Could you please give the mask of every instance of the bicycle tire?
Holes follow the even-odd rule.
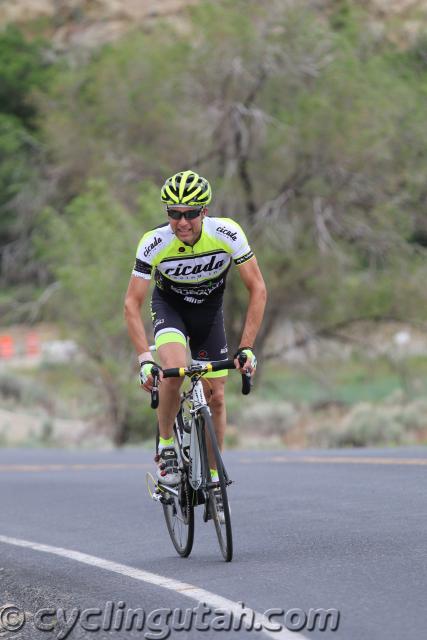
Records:
[[[200,415],[209,434],[217,467],[219,482],[224,514],[224,522],[221,522],[216,509],[216,502],[213,489],[209,489],[209,507],[214,523],[219,544],[223,557],[226,562],[231,562],[233,555],[233,544],[231,520],[229,504],[227,492],[227,486],[221,454],[217,442],[214,427],[211,416],[207,407],[200,408]]]
[[[191,494],[186,476],[182,480],[180,484],[173,488],[178,488],[179,493],[179,497],[165,491],[165,497],[169,503],[163,503],[163,510],[166,523],[169,534],[176,551],[182,557],[188,557],[192,550],[194,538],[194,508],[191,502]]]
[[[163,510],[166,523],[169,534],[176,551],[182,557],[188,557],[192,550],[194,539],[194,508],[192,502],[192,492],[188,482],[186,467],[184,467],[180,484],[175,487],[179,493],[178,497],[173,495],[165,490],[165,498],[168,502],[163,504]],[[178,440],[175,432],[175,440],[178,445]],[[173,430],[176,431],[175,425]]]

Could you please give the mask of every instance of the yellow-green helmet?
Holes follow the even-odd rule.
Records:
[[[188,170],[177,173],[166,180],[161,190],[161,201],[168,205],[172,205],[176,204],[192,206],[201,206],[209,204],[212,198],[212,192],[209,182],[203,177],[191,170]]]

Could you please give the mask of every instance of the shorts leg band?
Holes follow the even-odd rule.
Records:
[[[177,343],[181,344],[185,347],[187,346],[187,342],[186,338],[182,332],[176,329],[172,328],[163,329],[156,333],[155,340],[156,349],[165,344],[172,343]]]

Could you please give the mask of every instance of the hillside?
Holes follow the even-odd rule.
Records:
[[[135,26],[148,28],[153,21],[162,17],[178,19],[186,7],[197,4],[198,0],[128,0],[124,3],[117,0],[22,0],[15,3],[0,3],[0,26],[33,22],[37,24],[44,35],[50,36],[56,49],[80,47],[96,47],[119,37]]]
[[[57,443],[53,418],[83,421],[111,436],[116,445],[138,441],[151,435],[151,408],[141,402],[135,359],[123,319],[123,301],[140,235],[163,221],[158,188],[166,176],[188,166],[209,177],[215,193],[210,215],[234,218],[247,232],[268,285],[269,301],[257,341],[259,393],[251,397],[254,433],[262,423],[287,445],[323,446],[424,442],[426,438],[426,398],[427,264],[427,131],[424,112],[427,89],[427,0],[181,0],[135,1],[119,4],[118,0],[25,0],[0,3],[0,283],[0,309],[3,356],[14,369],[0,374],[0,442],[9,442],[10,412],[35,414],[25,431],[32,441]],[[49,357],[28,370],[21,360],[35,357],[34,332],[22,329],[42,322],[54,325],[82,359],[52,362],[59,344],[49,345]],[[246,292],[233,269],[226,290],[224,312],[230,351],[239,345],[247,306]],[[240,389],[229,394],[229,424],[248,426],[250,417],[243,415]],[[148,305],[143,319],[151,332]]]
[[[56,49],[60,50],[78,47],[93,48],[118,38],[129,30],[138,27],[148,29],[152,23],[160,18],[172,19],[177,27],[185,27],[185,10],[188,6],[200,4],[200,0],[129,0],[125,3],[115,0],[21,0],[15,3],[7,2],[0,3],[0,27],[12,23],[23,23],[34,22],[44,35],[50,37]],[[411,42],[427,25],[427,0],[364,0],[354,3],[343,0],[308,0],[314,10],[328,14],[332,11],[343,10],[348,5],[352,5],[368,12],[370,17],[370,27],[381,37],[385,36],[398,43]]]

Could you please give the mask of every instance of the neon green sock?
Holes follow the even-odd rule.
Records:
[[[174,444],[174,437],[172,436],[171,438],[167,439],[165,439],[161,437],[159,437],[159,451],[160,451],[164,448],[169,446],[173,446]]]
[[[211,481],[214,482],[218,482],[219,480],[217,469],[212,469],[211,467],[210,471],[211,477]]]

